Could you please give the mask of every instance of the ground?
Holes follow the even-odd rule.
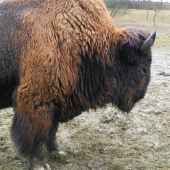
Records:
[[[167,170],[170,169],[170,87],[170,11],[161,11],[156,18],[157,38],[153,50],[153,59],[151,71],[152,73],[151,80],[145,98],[135,105],[134,109],[128,114],[123,113],[110,105],[105,108],[96,111],[85,112],[81,115],[70,122],[60,125],[57,135],[58,141],[68,155],[62,156],[56,153],[50,154],[44,150],[46,159],[53,170],[81,170],[128,170],[132,169],[135,170],[144,169],[148,170],[155,169]],[[0,110],[0,170],[29,169],[29,165],[25,159],[19,157],[14,147],[10,137],[10,129],[13,112],[12,108],[7,108],[9,109]],[[113,18],[114,23],[118,27],[130,25],[137,27],[147,28],[151,31],[154,29],[152,20],[153,12],[150,12],[150,16],[149,21],[146,21],[146,11],[129,10],[127,15],[118,15]]]

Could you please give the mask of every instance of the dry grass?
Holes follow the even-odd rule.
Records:
[[[114,22],[117,27],[132,26],[145,28],[150,30],[151,32],[154,28],[154,24],[153,21],[154,11],[151,10],[149,13],[149,18],[147,22],[147,11],[145,10],[128,10],[127,15],[119,14],[112,18]],[[160,11],[160,12],[156,17],[156,27],[158,35],[162,34],[166,34],[170,32],[170,11],[168,10],[162,10],[164,11]]]

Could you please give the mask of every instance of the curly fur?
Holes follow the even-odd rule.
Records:
[[[134,28],[130,28],[116,29],[102,1],[103,0],[8,0],[0,5],[0,20],[5,23],[0,25],[0,74],[0,108],[13,106],[15,113],[11,130],[12,137],[20,153],[32,160],[37,157],[37,159],[44,159],[39,148],[42,143],[55,139],[54,135],[57,130],[56,126],[57,122],[66,122],[90,108],[104,107],[106,103],[111,102],[120,109],[128,112],[138,100],[144,97],[150,78],[151,50],[141,57],[140,48],[141,44],[150,35],[147,31]],[[34,161],[30,161],[30,164],[34,164]],[[42,160],[40,164],[46,164]],[[58,146],[54,142],[53,146]]]

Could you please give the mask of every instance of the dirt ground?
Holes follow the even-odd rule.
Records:
[[[66,156],[62,156],[57,153],[49,154],[44,150],[46,159],[53,170],[80,170],[120,170],[145,170],[166,170],[170,169],[170,87],[170,11],[161,11],[156,18],[157,38],[153,50],[153,59],[151,71],[152,72],[151,81],[148,88],[147,93],[144,99],[137,103],[133,110],[128,114],[123,113],[110,105],[102,109],[98,109],[95,113],[93,110],[84,113],[70,122],[60,125],[57,135],[58,140],[63,149],[67,154]],[[29,166],[26,160],[18,156],[10,137],[10,129],[13,112],[12,108],[7,108],[9,109],[0,110],[0,170],[28,169]],[[118,15],[113,18],[115,25],[118,27],[130,25],[137,27],[147,28],[151,31],[154,29],[152,19],[153,12],[150,12],[150,16],[149,21],[146,21],[146,11],[129,10],[127,15]]]

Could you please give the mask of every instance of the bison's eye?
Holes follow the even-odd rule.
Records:
[[[122,48],[121,47],[119,51],[120,53],[120,57],[123,62],[125,62],[126,66],[127,64],[133,66],[134,66],[139,64],[140,62],[140,56],[137,50],[133,48],[128,46],[128,45],[125,44]]]
[[[139,54],[135,51],[131,50],[128,55],[128,64],[133,65],[134,66],[139,64],[140,62],[140,58]]]

